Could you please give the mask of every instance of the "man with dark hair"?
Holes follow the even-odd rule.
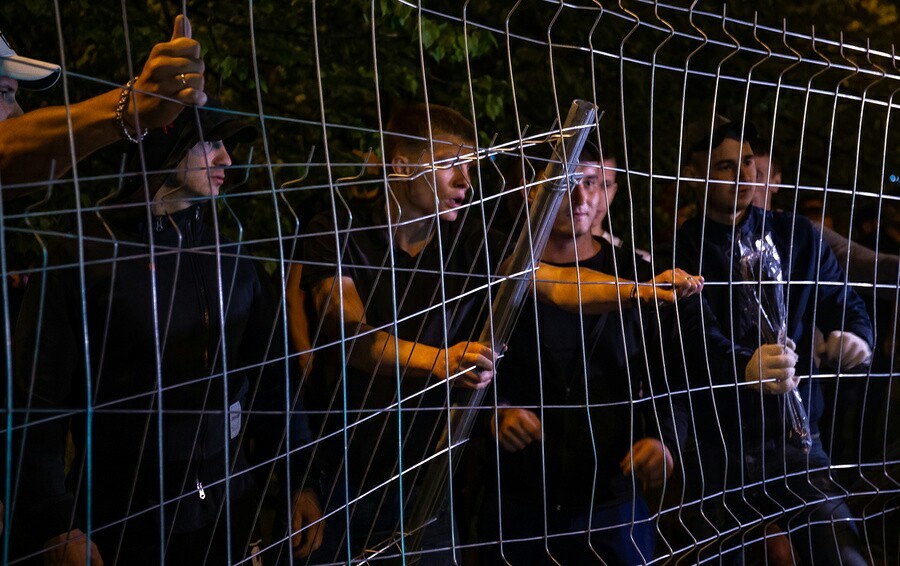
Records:
[[[380,545],[395,533],[422,527],[403,522],[418,494],[417,474],[435,446],[446,422],[445,407],[454,387],[482,389],[491,383],[497,355],[490,345],[474,341],[486,316],[486,290],[511,240],[484,227],[480,211],[469,205],[475,133],[472,123],[451,108],[420,104],[402,110],[387,122],[398,130],[385,131],[385,163],[390,170],[385,196],[370,204],[345,206],[335,200],[335,211],[317,215],[308,228],[302,281],[322,322],[326,343],[341,345],[318,353],[322,376],[307,391],[315,407],[330,412],[322,425],[323,447],[336,483],[324,489],[328,508],[336,509],[348,502],[349,531],[342,544],[339,529],[328,529],[339,537],[323,546],[322,560],[349,560],[364,550],[384,550]],[[538,297],[573,312],[615,308],[620,298],[614,285],[584,285],[580,292],[576,282],[613,282],[616,278],[586,269],[542,264],[535,286]],[[429,562],[453,562],[453,526],[446,512],[427,528],[423,549]],[[660,277],[675,288],[657,288],[659,299],[673,301],[676,293],[691,293],[697,284],[682,274],[667,273]],[[629,282],[622,288],[626,298],[638,288]],[[640,296],[651,296],[655,290],[641,286]],[[395,554],[400,547],[392,546],[380,556]],[[346,478],[350,494],[341,492]]]
[[[823,411],[822,390],[810,375],[816,373],[813,357],[813,331],[817,325],[826,335],[822,359],[843,371],[857,371],[870,363],[873,335],[865,306],[852,289],[842,286],[843,276],[830,248],[820,245],[817,233],[806,219],[785,213],[766,211],[751,205],[757,180],[757,165],[748,140],[756,135],[752,126],[720,119],[712,133],[691,148],[683,173],[697,189],[701,216],[686,221],[677,234],[676,264],[704,275],[707,284],[699,299],[682,302],[673,360],[684,352],[698,454],[703,470],[702,501],[718,500],[715,527],[723,532],[740,525],[740,536],[725,538],[718,551],[740,547],[747,528],[768,532],[773,524],[789,536],[792,549],[807,563],[864,564],[855,527],[841,490],[829,477],[830,462],[819,438],[818,422]],[[775,316],[771,304],[765,312],[753,295],[776,287],[755,281],[741,284],[741,244],[763,243],[768,235],[778,254],[785,284],[785,336],[766,339],[765,318]],[[804,435],[791,411],[794,389],[798,390],[807,416],[808,435]]]
[[[204,66],[199,43],[193,39],[189,20],[180,14],[175,20],[172,39],[154,46],[140,74],[124,86],[86,100],[66,106],[54,106],[23,113],[15,99],[18,87],[38,89],[50,88],[59,76],[59,66],[19,56],[0,33],[0,178],[3,199],[29,191],[24,188],[5,188],[11,185],[48,180],[52,171],[55,177],[60,177],[72,168],[72,154],[79,161],[99,149],[122,139],[128,139],[136,143],[148,130],[170,124],[186,105],[205,105],[207,98],[204,89]],[[70,124],[73,143],[70,144]]]
[[[582,161],[596,163],[599,169],[598,179],[601,183],[604,195],[598,204],[598,210],[591,229],[593,235],[604,239],[617,248],[623,247],[624,243],[623,239],[604,227],[604,223],[607,222],[609,210],[618,192],[617,173],[617,160],[614,154],[608,151],[603,151],[594,143],[587,141],[582,153]],[[634,253],[643,261],[649,262],[651,258],[650,252],[639,248],[633,248]]]
[[[650,517],[642,489],[658,487],[673,470],[674,433],[662,417],[658,423],[652,402],[648,367],[640,353],[655,340],[644,336],[637,302],[626,302],[609,312],[579,315],[549,304],[529,302],[523,309],[497,377],[498,396],[505,405],[497,408],[499,426],[490,426],[500,446],[500,508],[503,556],[512,563],[588,564],[600,559],[609,564],[640,564],[653,559],[656,528]],[[577,173],[583,175],[558,213],[541,261],[561,267],[580,267],[642,281],[650,277],[649,264],[591,232],[616,193],[604,180],[604,163],[593,143],[583,149]],[[655,320],[654,312],[646,310],[643,321]],[[668,436],[662,441],[660,430]]]

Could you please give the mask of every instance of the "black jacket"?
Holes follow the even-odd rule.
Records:
[[[735,241],[744,237],[758,238],[764,229],[771,232],[781,259],[787,299],[787,335],[796,343],[799,359],[795,372],[807,377],[817,371],[813,361],[813,333],[816,326],[827,336],[832,330],[846,330],[873,344],[873,331],[864,304],[852,289],[843,283],[845,277],[829,247],[821,245],[819,235],[807,219],[782,212],[767,212],[751,206],[746,217],[735,229],[707,219],[694,218],[686,222],[677,234],[676,264],[690,273],[702,275],[706,282],[702,295],[680,303],[680,330],[669,350],[673,362],[670,367],[683,367],[680,356],[684,351],[688,384],[696,390],[690,395],[679,395],[677,401],[684,406],[691,400],[701,457],[709,465],[703,467],[711,473],[724,467],[711,462],[728,454],[730,463],[737,466],[745,456],[761,453],[764,448],[783,445],[790,424],[784,413],[783,396],[766,395],[744,386],[746,365],[761,342],[756,317],[741,314],[747,297],[734,282],[743,279],[736,266],[739,253]],[[799,388],[809,419],[811,434],[818,435],[818,421],[823,411],[823,396],[816,379],[804,378]],[[715,400],[711,397],[709,387],[718,385],[736,385],[716,389]]]
[[[82,525],[85,497],[92,497],[94,528],[133,516],[158,520],[161,488],[164,496],[166,528],[178,533],[191,532],[220,519],[225,477],[229,476],[233,500],[247,499],[258,483],[247,470],[251,461],[269,462],[278,453],[286,426],[286,381],[293,363],[285,365],[282,316],[256,264],[238,244],[217,240],[204,218],[208,204],[197,204],[167,217],[156,217],[151,222],[119,219],[108,226],[87,219],[82,281],[77,243],[71,240],[51,249],[53,265],[30,281],[17,329],[15,349],[16,404],[27,411],[17,508],[35,543]],[[310,439],[304,416],[296,405],[290,425],[293,447]],[[64,472],[65,437],[70,425],[77,455],[67,478]],[[298,462],[292,462],[296,480],[306,469]],[[90,450],[93,473],[88,477],[85,465]],[[255,453],[249,454],[247,434],[254,438]]]

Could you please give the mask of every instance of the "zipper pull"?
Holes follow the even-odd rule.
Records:
[[[199,220],[200,216],[200,208],[198,205],[195,210],[195,220]]]
[[[162,219],[161,217],[157,217],[156,226],[156,231],[160,233],[163,229],[163,224]]]
[[[196,482],[196,486],[198,491],[199,497],[202,500],[206,498],[206,496],[203,484],[197,478]]]

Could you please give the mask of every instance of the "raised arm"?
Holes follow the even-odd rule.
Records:
[[[424,344],[401,339],[383,330],[374,330],[366,321],[364,306],[352,278],[344,277],[339,279],[332,277],[323,280],[313,288],[313,296],[317,311],[324,317],[324,332],[333,339],[339,339],[342,324],[346,338],[354,339],[349,352],[349,362],[354,368],[379,375],[393,375],[399,366],[401,371],[412,377],[425,377],[433,375],[445,380],[450,378],[454,386],[478,389],[486,387],[492,379],[496,356],[490,348],[476,342],[462,342],[445,350]]]
[[[619,278],[582,267],[562,267],[542,262],[536,276],[536,288],[538,300],[558,307],[571,312],[577,312],[581,309],[586,314],[603,314],[617,310],[620,298],[624,307],[632,307],[638,297],[642,301],[659,301],[667,303],[673,303],[676,297],[682,298],[696,294],[703,288],[703,277],[693,276],[680,269],[670,270],[664,272],[648,282],[637,284],[633,281]]]
[[[119,88],[81,102],[69,105],[43,108],[0,123],[0,179],[4,199],[28,192],[28,188],[5,189],[9,185],[49,180],[51,164],[55,162],[54,174],[57,178],[69,171],[72,166],[69,131],[69,117],[71,119],[75,161],[81,160],[97,150],[124,138],[122,125],[117,122],[116,112],[123,89]],[[123,120],[131,135],[136,134],[138,121],[141,129],[161,127],[172,122],[186,105],[205,105],[207,98],[204,89],[204,67],[199,43],[191,38],[191,28],[187,19],[180,15],[176,17],[172,39],[154,46],[134,86],[134,92],[125,109]]]

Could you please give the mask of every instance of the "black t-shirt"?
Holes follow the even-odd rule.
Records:
[[[543,445],[534,443],[515,453],[500,452],[503,497],[533,502],[540,508],[545,490],[549,507],[570,515],[590,512],[591,496],[596,484],[596,505],[618,502],[633,496],[631,479],[624,476],[618,466],[634,442],[645,436],[645,417],[653,414],[646,382],[647,368],[642,352],[644,345],[641,324],[636,311],[626,301],[620,315],[619,310],[603,315],[578,315],[547,304],[536,304],[532,301],[524,307],[499,370],[496,383],[502,399],[513,406],[523,406],[543,419]],[[597,254],[580,262],[580,266],[629,280],[635,279],[635,264],[639,281],[650,279],[649,264],[613,247],[606,240],[596,239],[602,247]],[[546,475],[542,477],[542,447]],[[647,309],[645,319],[653,316]]]
[[[325,279],[339,276],[351,278],[364,305],[367,325],[407,340],[443,349],[462,341],[477,339],[489,311],[486,288],[502,257],[503,236],[484,229],[479,212],[473,208],[452,223],[434,220],[438,233],[414,258],[392,243],[383,198],[368,204],[351,205],[351,210],[337,213],[337,240],[331,211],[316,216],[310,223],[303,249],[304,270],[302,284],[309,292]],[[429,454],[446,422],[447,389],[436,377],[409,377],[400,372],[400,401],[398,406],[397,374],[380,375],[355,369],[346,364],[347,423],[349,438],[348,461],[352,486],[366,488],[379,484],[397,471],[398,416],[402,421],[404,470],[416,465]],[[328,413],[325,431],[336,431],[345,425],[342,410],[341,353],[336,345],[319,354],[321,384],[312,391],[309,403]],[[343,346],[348,359],[358,333],[349,331]],[[338,465],[344,453],[333,454]],[[393,358],[381,362],[392,367]],[[340,251],[339,270],[335,245]]]

